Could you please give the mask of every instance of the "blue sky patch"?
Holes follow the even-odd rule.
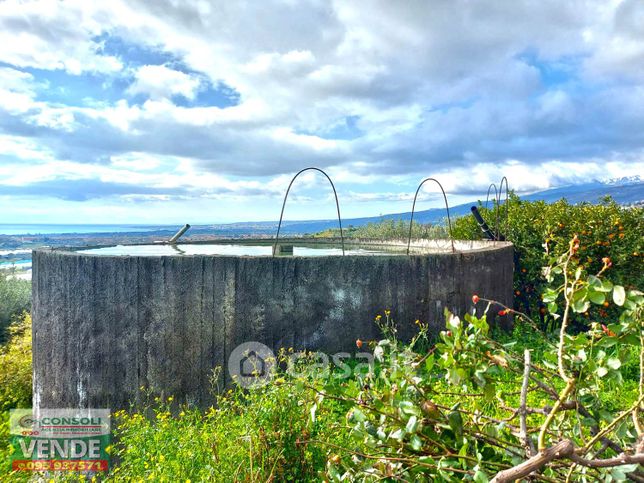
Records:
[[[546,89],[559,86],[577,81],[580,65],[585,56],[566,56],[553,61],[540,59],[538,53],[533,50],[528,50],[515,57],[526,64],[536,68],[539,72],[541,81]]]
[[[333,124],[330,128],[316,131],[302,130],[296,130],[295,132],[299,134],[310,135],[314,135],[324,139],[335,140],[352,140],[360,137],[365,133],[357,126],[361,116],[351,115],[353,116],[348,116]]]

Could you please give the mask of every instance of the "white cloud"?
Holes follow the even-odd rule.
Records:
[[[95,39],[109,26],[109,10],[99,8],[95,9],[87,2],[80,0],[72,0],[68,2],[7,0],[0,3],[0,57],[0,61],[8,63],[21,68],[30,67],[45,69],[61,69],[73,74],[84,72],[118,72],[122,67],[121,62],[113,56],[100,54],[101,43]]]
[[[126,195],[154,201],[168,196],[277,197],[295,171],[310,164],[324,167],[352,193],[349,200],[395,200],[424,176],[445,176],[450,192],[464,192],[487,184],[506,171],[515,187],[528,192],[555,184],[618,176],[623,172],[643,173],[644,115],[639,107],[644,101],[644,7],[636,0],[609,2],[587,0],[530,2],[423,2],[281,2],[114,1],[104,4],[74,0],[64,3],[7,1],[0,3],[0,61],[15,66],[0,68],[0,131],[14,139],[29,139],[29,148],[15,149],[15,159],[31,160],[36,152],[47,152],[55,162],[34,179],[74,179],[73,169],[83,179],[177,190],[174,194],[151,192]],[[122,98],[81,104],[47,101],[47,89],[39,74],[20,71],[28,68],[104,74],[105,84],[123,85],[127,78],[133,81],[121,90]],[[239,104],[229,107],[176,105],[177,95],[190,102],[204,89],[226,85],[239,95]],[[133,62],[127,46],[164,54],[173,60]],[[109,38],[118,38],[126,47],[117,55],[104,53]],[[141,94],[148,98],[141,105],[131,98]]]
[[[156,157],[146,153],[136,152],[122,154],[110,157],[111,165],[117,168],[138,171],[147,171],[156,169],[161,165],[161,161]]]
[[[605,15],[612,21],[599,24],[597,32],[590,32],[588,36],[597,48],[587,60],[585,65],[590,75],[599,77],[605,80],[617,77],[621,77],[631,80],[644,81],[644,18],[644,3],[638,0],[624,0],[619,2],[612,2],[617,6],[611,9],[605,5]]]
[[[0,67],[0,106],[12,114],[19,114],[27,112],[33,103],[35,95],[35,86],[34,78],[31,74],[7,67]]]
[[[186,73],[171,69],[163,65],[146,65],[139,68],[135,74],[135,80],[132,85],[126,90],[130,95],[143,94],[147,95],[153,99],[166,99],[176,95],[180,95],[190,100],[194,99],[200,87],[201,83],[200,79],[192,75]]]

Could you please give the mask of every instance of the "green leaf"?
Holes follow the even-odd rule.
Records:
[[[613,301],[614,301],[616,305],[621,306],[623,305],[626,297],[625,291],[623,286],[617,285],[616,284],[613,288]]]
[[[404,438],[405,434],[404,430],[402,429],[397,429],[397,430],[390,434],[390,438],[393,439],[400,441]]]
[[[378,430],[375,425],[374,425],[369,421],[364,422],[364,426],[368,434],[376,438],[378,437]]]
[[[628,465],[621,465],[614,468],[616,468],[620,469],[623,473],[630,473],[636,470],[639,466],[638,464],[632,464]]]
[[[316,421],[316,416],[317,404],[313,404],[310,410],[311,419],[312,423],[315,423]]]
[[[604,348],[609,348],[615,346],[618,342],[616,338],[612,337],[602,337],[597,344],[597,346]]]
[[[422,456],[418,458],[418,462],[422,464],[425,464],[436,465],[435,459],[430,456]]]
[[[547,304],[556,301],[558,294],[557,292],[551,289],[548,289],[544,292],[543,297],[543,302]]]
[[[414,434],[410,439],[410,444],[412,448],[416,451],[420,451],[421,450],[423,445],[421,439],[418,435]]]
[[[461,381],[461,376],[457,368],[451,367],[448,372],[448,376],[449,382],[453,385],[459,385]]]
[[[406,401],[401,401],[399,404],[400,409],[403,414],[409,415],[413,415],[417,416],[421,413],[419,408],[412,403],[413,402],[409,401],[404,400]]]
[[[450,313],[447,318],[446,323],[447,327],[452,330],[454,331],[458,330],[461,325],[461,323],[460,318]]]
[[[383,362],[384,358],[384,350],[382,346],[378,345],[374,350],[374,357],[377,361],[382,362]]]
[[[427,371],[431,371],[435,363],[435,359],[433,354],[430,354],[425,360],[425,368]]]
[[[348,419],[350,423],[358,422],[362,422],[366,420],[367,419],[363,412],[359,409],[358,408],[354,408],[349,414]]]
[[[416,431],[418,427],[418,418],[414,415],[415,416],[411,416],[405,428],[406,432],[411,434],[416,432]]]
[[[573,310],[578,313],[582,313],[587,311],[588,310],[590,306],[590,302],[586,300],[582,299],[578,300],[573,303]]]
[[[613,289],[613,285],[611,281],[607,280],[603,280],[602,283],[602,288],[601,290],[605,292],[609,292]]]
[[[586,299],[588,291],[587,288],[583,288],[575,291],[572,296],[574,302],[575,301]]]
[[[580,279],[583,272],[581,267],[577,267],[576,271],[575,272],[575,280],[579,280]]]
[[[589,286],[596,290],[600,290],[602,286],[602,281],[597,277],[593,275],[588,275],[588,280]]]
[[[597,305],[600,305],[604,303],[606,298],[604,293],[597,291],[589,291],[589,292],[588,296],[591,302]]]
[[[489,401],[493,400],[496,394],[496,389],[495,385],[491,383],[487,383],[484,387],[483,389],[483,393],[486,400]]]
[[[327,472],[331,478],[335,481],[341,481],[341,476],[338,470],[335,465],[331,462],[328,462],[327,467]]]
[[[448,422],[450,427],[454,432],[458,441],[462,440],[463,434],[463,421],[461,413],[458,411],[451,411],[448,415]]]
[[[490,481],[489,480],[486,474],[481,470],[477,470],[474,475],[473,480],[477,483],[487,483]]]

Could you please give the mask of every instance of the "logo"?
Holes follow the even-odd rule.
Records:
[[[33,418],[32,414],[28,414],[26,415],[21,417],[18,422],[19,426],[26,429],[35,429],[39,426],[38,420]]]
[[[262,386],[266,384],[272,380],[274,374],[276,362],[275,357],[271,349],[267,346],[258,342],[246,342],[236,347],[229,356],[228,365],[229,374],[236,383],[245,388],[250,388]]]
[[[13,471],[74,471],[88,473],[108,470],[109,462],[108,448],[110,441],[110,412],[106,409],[48,409],[42,408],[38,410],[26,409],[15,409],[10,412],[10,444],[13,449],[11,455],[11,463]]]

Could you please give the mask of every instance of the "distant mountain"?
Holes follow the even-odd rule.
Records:
[[[585,201],[596,203],[606,196],[610,196],[617,202],[621,204],[628,205],[644,202],[644,183],[637,178],[637,182],[630,178],[623,178],[624,182],[619,183],[614,180],[605,183],[599,182],[595,182],[556,188],[540,192],[522,197],[528,200],[542,200],[550,202],[565,198],[572,203],[579,203]]]
[[[604,182],[596,181],[588,183],[555,188],[522,196],[522,199],[534,201],[541,200],[551,203],[563,198],[574,204],[586,201],[596,203],[606,196],[610,196],[617,202],[624,205],[644,203],[644,182],[637,176]],[[309,221],[284,221],[282,225],[282,233],[291,235],[295,234],[314,233],[328,229],[337,227],[337,220],[313,220]],[[216,226],[217,230],[229,230],[237,232],[264,232],[277,229],[277,222],[258,222],[256,223],[238,223]],[[385,220],[403,220],[408,221],[411,217],[411,212],[405,212],[371,217],[343,219],[343,226],[360,226]],[[435,208],[416,212],[413,219],[421,223],[435,223],[442,222],[446,215],[444,208]],[[477,204],[477,200],[472,202],[450,207],[450,213],[452,217],[462,216],[470,213],[470,206]]]
[[[610,179],[604,182],[604,184],[613,185],[625,185],[636,184],[644,182],[638,174],[634,176]]]

